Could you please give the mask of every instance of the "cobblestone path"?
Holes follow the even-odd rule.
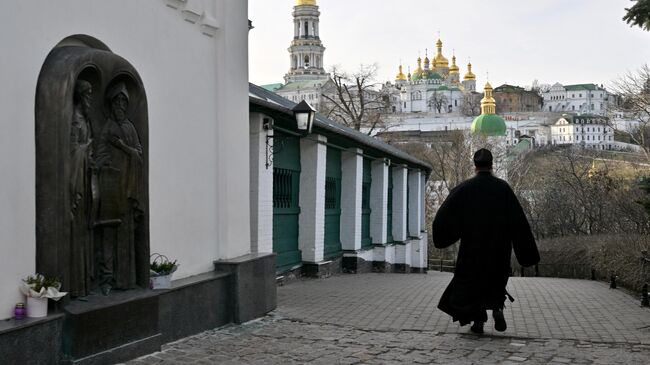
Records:
[[[605,283],[577,280],[534,278],[513,278],[507,287],[517,300],[506,309],[507,331],[500,334],[489,329],[493,323],[487,322],[484,336],[470,335],[468,327],[460,327],[435,308],[438,299],[452,275],[442,273],[432,273],[425,275],[373,274],[336,276],[328,279],[299,281],[278,288],[278,309],[265,318],[239,326],[233,325],[205,332],[164,346],[163,351],[134,360],[130,364],[449,364],[650,364],[650,309],[640,307],[637,299],[619,290],[610,290]]]

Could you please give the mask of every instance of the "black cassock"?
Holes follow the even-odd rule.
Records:
[[[479,172],[476,176],[465,181],[453,189],[438,211],[432,225],[432,238],[436,248],[446,248],[461,239],[454,277],[442,295],[438,308],[452,316],[454,321],[460,321],[461,326],[476,320],[483,321],[487,320],[485,309],[503,308],[506,295],[506,286],[511,270],[510,263],[512,248],[521,266],[530,266],[539,263],[539,255],[536,244],[525,215],[513,191],[506,182],[493,176],[490,172]]]

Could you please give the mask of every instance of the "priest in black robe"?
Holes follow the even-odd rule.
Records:
[[[474,156],[476,175],[460,184],[452,190],[438,211],[432,225],[432,238],[436,248],[446,248],[460,240],[460,244],[454,277],[442,295],[438,308],[448,314],[462,326],[474,321],[471,330],[476,333],[483,333],[483,326],[487,319],[487,310],[492,310],[496,331],[505,331],[507,326],[503,314],[506,295],[512,299],[505,289],[511,272],[510,261],[513,248],[518,262],[523,266],[530,266],[539,263],[539,253],[527,219],[515,194],[507,183],[492,174],[492,153],[486,149],[479,149]]]

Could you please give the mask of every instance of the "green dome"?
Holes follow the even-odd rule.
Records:
[[[430,72],[427,75],[427,79],[431,80],[436,79],[434,80],[439,80],[443,78],[437,73],[432,71],[428,71]]]
[[[471,126],[471,131],[475,134],[479,134],[487,136],[502,136],[506,135],[506,125],[504,119],[499,116],[495,114],[483,114],[475,118]]]

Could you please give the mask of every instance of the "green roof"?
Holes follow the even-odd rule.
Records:
[[[275,91],[281,88],[282,88],[283,84],[281,83],[276,83],[272,84],[262,85],[259,86],[269,91]]]
[[[439,80],[443,78],[437,73],[432,71],[429,71],[426,76],[427,79],[435,79]]]
[[[507,84],[502,84],[504,85],[499,86],[494,89],[494,92],[521,92],[525,91],[525,89],[521,87]]]
[[[296,81],[286,84],[275,91],[286,91],[304,89],[311,89],[319,87],[318,84],[320,84],[320,87],[324,86],[328,80],[320,80],[316,81],[312,80],[306,81]]]
[[[597,90],[598,86],[594,84],[578,84],[574,85],[567,85],[563,87],[568,91],[572,91],[591,90]]]
[[[495,114],[482,114],[474,119],[471,128],[472,133],[476,134],[480,134],[486,136],[504,136],[506,133],[506,125],[504,119],[499,116]]]

